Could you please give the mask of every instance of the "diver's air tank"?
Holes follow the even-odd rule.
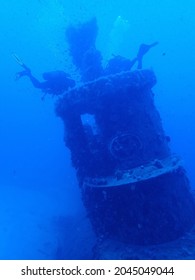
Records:
[[[164,134],[160,117],[154,103],[152,88],[157,81],[152,70],[137,70],[130,72],[124,72],[114,75],[103,77],[68,91],[58,102],[56,108],[57,113],[64,121],[66,134],[65,141],[71,152],[73,166],[75,167],[82,193],[83,201],[94,229],[98,236],[111,238],[134,244],[156,244],[173,240],[181,236],[193,226],[195,215],[195,207],[188,180],[179,158],[171,153],[169,146],[170,138]]]

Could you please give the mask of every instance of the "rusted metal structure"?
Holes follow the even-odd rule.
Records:
[[[133,244],[156,244],[173,240],[181,236],[193,226],[195,215],[195,207],[188,180],[179,158],[171,153],[169,146],[170,139],[164,132],[159,114],[155,106],[152,89],[156,82],[155,74],[150,70],[136,70],[105,76],[72,89],[65,93],[58,101],[56,107],[57,115],[61,117],[65,125],[65,142],[71,153],[73,166],[77,171],[77,175],[82,194],[83,201],[94,229],[98,236],[115,239]]]

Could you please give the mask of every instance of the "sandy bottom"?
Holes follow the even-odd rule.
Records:
[[[72,197],[65,197],[61,196],[55,192],[49,191],[45,192],[40,190],[28,189],[10,186],[4,187],[1,186],[0,207],[0,259],[10,260],[43,259],[63,259],[86,258],[86,254],[90,255],[90,249],[87,251],[82,248],[83,240],[89,240],[89,236],[93,236],[88,222],[84,213],[80,214],[79,218],[76,209],[73,209],[73,204],[70,202]],[[84,246],[88,248],[90,246]]]

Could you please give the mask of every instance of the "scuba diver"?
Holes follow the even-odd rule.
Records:
[[[43,99],[46,94],[59,95],[61,94],[70,88],[74,87],[76,82],[72,79],[71,79],[69,75],[63,71],[56,71],[46,72],[42,75],[44,80],[45,81],[41,82],[36,78],[32,75],[30,68],[25,65],[19,58],[18,56],[14,54],[13,56],[17,62],[18,63],[24,68],[24,70],[17,73],[16,74],[16,80],[17,80],[24,76],[27,76],[30,80],[35,88],[37,88],[41,89],[44,94]]]
[[[104,71],[106,75],[114,74],[119,73],[122,71],[130,71],[135,64],[137,63],[137,69],[142,69],[143,59],[144,56],[150,49],[158,44],[158,42],[155,42],[151,44],[141,44],[139,48],[138,52],[135,58],[131,60],[126,58],[119,55],[117,55],[110,59]]]

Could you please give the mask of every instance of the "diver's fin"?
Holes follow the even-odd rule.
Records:
[[[15,80],[17,80],[24,76],[31,76],[31,71],[29,67],[27,67],[19,57],[19,56],[14,53],[12,55],[16,62],[26,70],[22,71],[21,71],[17,73],[16,72]]]
[[[18,56],[18,54],[17,56],[14,52],[12,55],[16,62],[23,67],[24,67],[24,63],[22,61]]]
[[[155,46],[159,44],[159,42],[157,41],[149,45],[150,48]]]
[[[143,57],[150,49],[158,44],[157,40],[156,42],[155,42],[151,44],[142,44],[140,45],[138,53],[136,58],[138,62],[138,66],[137,67],[138,69],[142,69],[142,63]]]
[[[155,42],[151,44],[146,45],[148,44],[141,44],[138,52],[137,57],[138,59],[142,59],[143,57],[150,49],[158,44],[158,42]]]

